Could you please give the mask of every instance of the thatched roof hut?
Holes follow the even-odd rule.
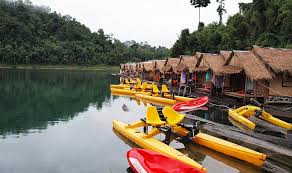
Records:
[[[178,66],[178,64],[180,60],[179,58],[167,58],[167,60],[166,60],[164,65],[161,70],[163,72],[168,72],[172,70],[173,70],[173,69],[177,64]]]
[[[231,51],[223,50],[225,51],[220,51],[220,55],[224,57],[225,61],[232,57],[234,53],[235,52]],[[225,65],[226,65],[226,64],[225,63]]]
[[[215,73],[217,73],[220,68],[225,64],[225,59],[223,55],[217,54],[203,53],[200,57],[198,61],[198,64],[196,69],[194,70],[197,71],[208,71],[206,70],[210,69]]]
[[[120,64],[120,69],[123,70],[125,69],[125,64]]]
[[[154,69],[154,61],[146,61],[148,62],[143,62],[143,67],[144,71],[148,71],[146,72],[150,71],[153,71]]]
[[[133,69],[135,72],[136,68],[136,63],[126,63],[125,65],[125,69],[128,70],[129,70]]]
[[[233,51],[229,57],[226,61],[224,66],[223,67],[219,69],[217,73],[222,74],[234,74],[239,73],[243,70],[247,76],[248,77],[252,80],[260,80],[265,79],[263,80],[268,80],[272,79],[273,75],[271,71],[265,66],[264,62],[263,62],[251,52],[249,51]]]
[[[136,63],[136,69],[139,73],[140,72],[143,70],[143,66],[142,62],[138,62],[140,63]]]
[[[195,68],[198,61],[198,60],[197,56],[181,55],[180,58],[178,65],[177,65],[173,68],[174,72],[178,73],[184,71],[184,70],[191,71]]]
[[[273,48],[266,47],[262,47],[254,46],[252,50],[252,52],[265,62],[275,73],[286,72],[290,72],[288,73],[292,74],[292,49]]]
[[[155,60],[154,69],[157,70],[162,71],[160,70],[164,67],[166,60]]]

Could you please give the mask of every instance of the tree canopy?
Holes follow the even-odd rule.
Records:
[[[181,35],[177,41],[176,41],[171,50],[171,56],[176,56],[184,54],[191,54],[197,51],[202,52],[216,52],[220,50],[248,50],[254,45],[273,47],[292,48],[292,0],[254,0],[250,3],[239,3],[240,12],[230,17],[225,25],[221,25],[215,22],[205,26],[201,24],[198,30],[191,33],[185,33],[186,29],[182,30]]]
[[[47,7],[35,6],[28,0],[10,1],[4,0],[0,0],[0,63],[11,64],[76,64],[85,65],[106,64],[115,65],[131,61],[144,61],[152,59],[159,59],[168,56],[169,50],[164,47],[154,47],[145,42],[139,43],[131,41],[122,42],[107,34],[101,28],[96,32],[91,32],[89,28],[79,22],[74,18],[68,15],[62,15],[52,11]]]

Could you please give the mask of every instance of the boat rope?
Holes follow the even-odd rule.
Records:
[[[273,92],[278,94],[282,96],[289,97],[291,96],[289,96],[274,90],[271,88],[263,84],[258,81],[256,81],[257,83],[270,90]]]
[[[231,108],[225,105],[216,104],[212,103],[209,102],[208,104],[219,107],[223,107],[229,109]]]

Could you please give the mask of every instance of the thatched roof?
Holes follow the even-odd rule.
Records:
[[[154,70],[154,61],[146,61],[148,62],[143,62],[143,69],[146,71],[150,71]]]
[[[228,64],[219,69],[217,73],[222,74],[231,74],[238,73],[243,70],[244,70],[245,74],[252,80],[259,80],[264,79],[268,80],[272,79],[273,75],[269,69],[265,66],[264,62],[263,62],[251,52],[249,51],[232,51],[234,52],[233,56],[230,56],[228,60],[227,59]]]
[[[225,58],[221,55],[216,54],[204,53],[200,58],[196,69],[194,70],[197,71],[205,71],[209,69],[210,69],[214,72],[217,73],[220,68],[225,64]]]
[[[126,71],[127,70],[132,70],[130,69],[136,70],[135,66],[136,68],[136,63],[126,63],[125,66]]]
[[[164,67],[166,60],[155,60],[155,62],[154,69],[157,70],[162,71],[160,70]]]
[[[181,54],[179,64],[174,67],[173,68],[174,71],[178,73],[183,71],[186,70],[193,70],[196,66],[198,59],[196,56],[182,55]]]
[[[223,50],[225,51],[220,51],[220,54],[223,58],[224,56],[225,61],[225,65],[229,64],[228,63],[228,61],[226,60],[230,59],[231,56],[233,56],[233,51],[229,51]]]
[[[125,64],[120,64],[120,69],[124,70],[125,68]]]
[[[286,71],[292,74],[292,49],[273,48],[264,47],[260,47],[254,46],[252,50],[253,53],[255,54],[265,62],[275,73],[284,72]]]
[[[237,74],[241,72],[242,70],[243,72],[243,68],[230,65],[226,65],[222,67],[221,67],[218,72],[222,73],[223,74]]]
[[[175,67],[177,65],[178,65],[180,59],[178,58],[167,58],[166,63],[165,61],[164,67],[162,67],[161,71],[166,72],[168,72],[174,69],[172,68]]]
[[[144,63],[140,62],[136,64],[136,70],[138,71],[142,71],[143,69],[143,64]]]

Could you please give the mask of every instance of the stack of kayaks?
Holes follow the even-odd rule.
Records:
[[[173,105],[177,103],[178,102],[184,102],[193,100],[193,98],[191,98],[180,96],[175,96],[177,95],[172,96],[171,94],[167,93],[160,94],[160,92],[155,84],[147,84],[142,90],[140,86],[139,89],[135,89],[135,85],[132,90],[131,88],[130,90],[130,85],[125,84],[121,84],[119,85],[111,85],[111,89],[110,87],[112,93],[119,93],[125,95],[134,96],[138,99],[142,99],[144,100],[167,105]],[[155,90],[149,90],[148,87],[152,87],[157,89]]]
[[[237,109],[229,109],[228,113],[231,118],[246,127],[250,129],[255,129],[256,125],[256,124],[248,119],[251,116],[255,116],[255,115],[264,120],[270,123],[283,128],[290,130],[292,129],[292,124],[286,122],[274,117],[270,114],[266,112],[259,107],[250,105],[245,105],[247,106],[243,106]]]
[[[197,169],[184,163],[172,158],[160,153],[145,149],[134,149],[136,148],[129,150],[127,153],[127,159],[130,166],[135,173],[203,173],[203,171]]]

